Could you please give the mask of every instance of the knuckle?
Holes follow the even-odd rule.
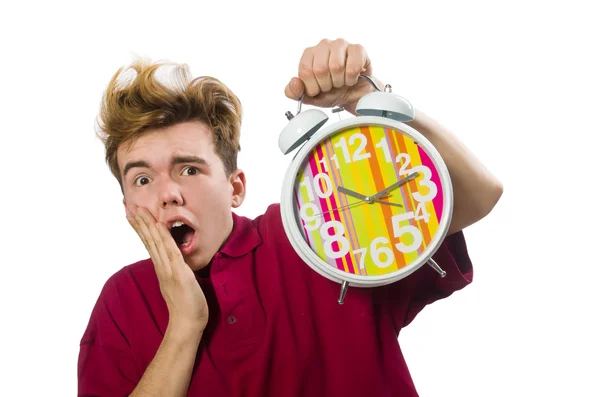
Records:
[[[314,47],[309,47],[304,49],[301,59],[303,60],[309,58],[313,57],[312,56],[313,50],[314,52]]]
[[[364,51],[364,47],[362,45],[358,44],[348,44],[348,48],[354,52],[358,52],[356,53],[362,52]]]
[[[326,38],[322,39],[319,43],[319,45],[328,45],[332,43],[332,41]]]
[[[318,95],[320,91],[315,87],[311,86],[307,86],[306,89],[306,94],[310,97],[312,97]]]
[[[337,38],[333,43],[336,45],[341,46],[347,46],[349,44],[345,39],[341,38]]]
[[[351,67],[352,68],[347,68],[346,73],[346,81],[349,82],[356,82],[360,73],[360,69],[359,68]]]
[[[304,66],[301,66],[298,73],[298,77],[302,80],[305,81],[305,80],[313,78],[313,73],[312,68],[310,68],[306,66],[302,65]]]
[[[166,250],[168,260],[172,263],[175,259],[175,256],[173,252],[169,249]]]
[[[349,66],[346,71],[347,75],[357,77],[361,70],[361,68],[359,67],[353,66]]]
[[[315,65],[314,69],[313,70],[315,76],[318,77],[327,77],[329,74],[329,69],[327,66],[321,65]]]
[[[338,61],[332,61],[331,63],[330,61],[329,69],[334,73],[338,73],[343,72],[345,66],[342,62]]]

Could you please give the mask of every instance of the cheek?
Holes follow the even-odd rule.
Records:
[[[129,191],[125,193],[125,201],[128,206],[134,205],[146,208],[151,212],[153,216],[156,216],[156,208],[153,208],[156,206],[157,200],[153,193],[149,190],[144,192],[140,191]]]
[[[218,190],[204,191],[200,193],[193,196],[191,196],[197,198],[197,202],[204,207],[219,208],[229,208],[231,201],[231,197],[228,191],[222,188]]]

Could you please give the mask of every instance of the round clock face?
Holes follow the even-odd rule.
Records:
[[[300,164],[293,187],[293,195],[296,226],[310,249],[329,267],[345,273],[360,276],[381,276],[404,271],[416,264],[431,244],[440,242],[445,231],[441,224],[444,213],[444,201],[450,199],[440,179],[439,162],[429,155],[427,150],[412,137],[401,130],[377,125],[349,126],[321,140],[304,158]]]

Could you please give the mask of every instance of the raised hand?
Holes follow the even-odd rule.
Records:
[[[169,313],[169,326],[186,333],[191,332],[203,333],[208,321],[208,306],[201,288],[191,268],[186,264],[180,251],[165,224],[157,222],[150,212],[146,208],[140,207],[127,208],[127,219],[142,241],[151,257],[158,279],[162,295],[166,303]]]
[[[361,73],[371,77],[378,86],[383,87],[382,83],[372,76],[372,65],[365,48],[358,44],[352,44],[343,39],[338,39],[334,41],[323,39],[316,46],[306,48],[300,60],[298,70],[298,77],[293,77],[285,88],[285,95],[289,98],[298,100],[304,94],[302,101],[307,104],[322,107],[334,107],[341,106],[350,112],[354,113],[356,105],[359,99],[366,94],[374,90],[368,80],[359,77]]]

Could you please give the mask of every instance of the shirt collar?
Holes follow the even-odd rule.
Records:
[[[262,243],[262,240],[258,232],[254,221],[246,217],[237,215],[232,211],[233,223],[232,231],[222,248],[218,251],[230,257],[239,257],[248,253]]]

